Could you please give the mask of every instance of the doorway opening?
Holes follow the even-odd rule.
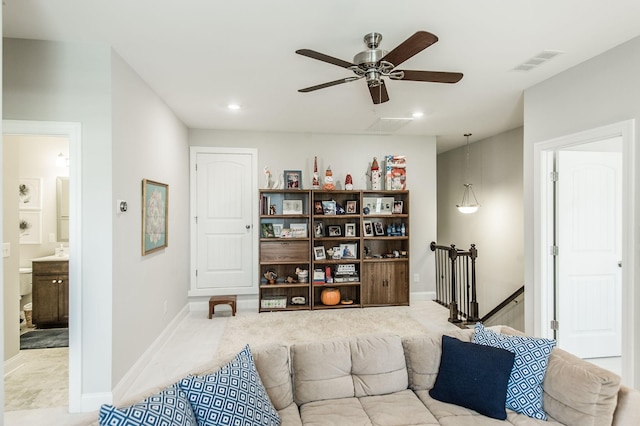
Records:
[[[539,322],[535,325],[540,335],[557,339],[559,347],[621,374],[624,384],[633,385],[633,325],[631,319],[634,269],[632,259],[632,183],[632,122],[625,122],[564,137],[534,145],[535,241],[537,261],[535,271],[535,302]]]
[[[69,393],[68,404],[70,412],[81,412],[81,374],[82,370],[81,341],[82,332],[80,322],[74,319],[80,318],[81,290],[81,229],[80,225],[81,209],[80,199],[81,155],[81,123],[11,120],[3,120],[3,137],[7,135],[63,137],[68,140],[69,209],[68,236],[69,278],[69,353],[68,357],[69,373]],[[43,237],[49,240],[49,234]]]

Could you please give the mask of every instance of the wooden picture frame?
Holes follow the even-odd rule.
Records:
[[[357,201],[353,200],[348,200],[346,203],[346,214],[357,214]]]
[[[324,235],[324,223],[320,221],[316,221],[314,225],[314,236],[317,237],[323,237]]]
[[[403,212],[403,201],[399,200],[395,200],[393,204],[393,209],[392,213],[395,214],[402,214]]]
[[[322,201],[320,201],[316,200],[314,203],[314,214],[319,215],[320,215],[324,214],[323,209]]]
[[[146,179],[142,179],[142,256],[164,249],[168,246],[168,224],[169,190],[169,185]]]
[[[302,189],[302,172],[299,170],[284,170],[284,185],[285,189]]]

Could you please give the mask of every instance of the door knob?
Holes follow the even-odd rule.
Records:
[[[54,284],[58,281],[54,279],[55,280],[52,280],[53,285]]]
[[[622,261],[618,261],[618,267],[621,268],[622,266]]]
[[[250,229],[251,227],[251,225],[246,225],[245,227],[246,229]]]

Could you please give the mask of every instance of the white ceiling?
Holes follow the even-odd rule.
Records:
[[[472,132],[471,142],[523,125],[523,90],[639,35],[640,35],[640,0],[401,0],[391,1],[369,0],[234,0],[228,1],[204,0],[3,0],[3,31],[4,37],[108,43],[137,71],[189,128],[363,134],[378,118],[407,117],[414,111],[423,111],[425,116],[397,130],[394,134],[437,136],[439,153],[465,143],[463,133]],[[390,50],[420,29],[438,35],[439,41],[401,65],[402,69],[462,72],[465,76],[457,85],[386,80],[390,101],[377,106],[373,105],[364,79],[308,93],[298,93],[298,89],[351,76],[351,71],[295,54],[295,49],[308,48],[351,62],[355,54],[365,49],[361,38],[372,30],[383,34],[381,49]],[[565,52],[530,72],[512,71],[516,66],[545,50]],[[244,106],[240,111],[230,112],[225,106],[232,101]]]

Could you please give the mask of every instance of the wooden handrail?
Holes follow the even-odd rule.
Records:
[[[504,300],[488,313],[480,319],[480,322],[484,322],[500,311],[512,302],[518,297],[523,294],[525,290],[525,286],[522,286]]]

